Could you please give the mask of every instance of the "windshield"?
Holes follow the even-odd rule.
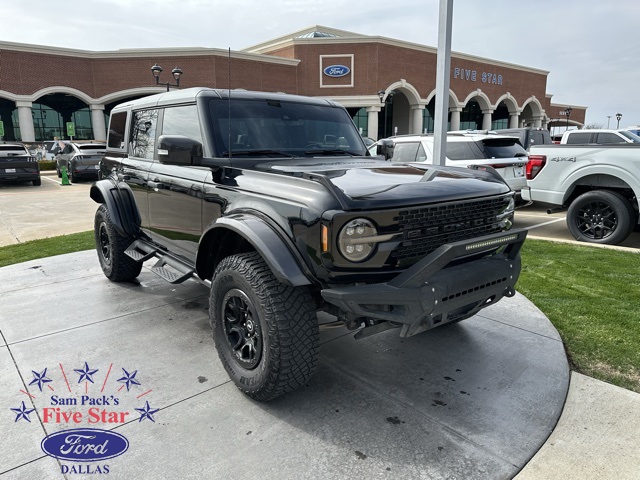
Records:
[[[269,156],[281,156],[366,155],[366,149],[361,136],[348,113],[344,109],[327,105],[316,105],[279,100],[256,99],[252,100],[224,100],[212,99],[209,104],[215,143],[216,155],[226,157],[230,154],[234,157]]]
[[[632,143],[640,143],[640,136],[639,136],[634,133],[630,131],[620,131],[620,134],[626,137],[631,140]]]

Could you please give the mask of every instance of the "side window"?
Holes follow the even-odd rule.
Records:
[[[148,159],[153,159],[156,139],[156,132],[158,116],[158,109],[153,110],[147,110],[134,112],[133,116],[131,136],[129,150],[132,156]]]
[[[603,133],[597,133],[597,139],[595,143],[600,144],[617,144],[626,143],[622,138],[615,134],[608,132]]]
[[[108,146],[112,148],[120,149],[124,148],[124,140],[126,124],[127,114],[126,112],[120,112],[111,115],[108,134]]]
[[[591,133],[589,132],[576,132],[578,133],[573,133],[569,134],[567,140],[566,144],[588,144],[590,139]]]
[[[426,162],[428,159],[427,155],[424,148],[422,144],[420,144],[418,150],[416,160],[418,162]]]
[[[69,144],[67,144],[64,148],[62,152],[60,153],[65,154],[72,154],[73,152],[73,147]]]
[[[202,143],[202,136],[200,128],[200,123],[198,118],[196,105],[186,105],[188,106],[170,107],[165,109],[164,114],[162,130],[162,135],[183,135],[199,142]]]
[[[391,160],[399,162],[415,162],[419,147],[421,148],[420,142],[403,142],[401,143],[395,143],[393,152],[393,156]]]

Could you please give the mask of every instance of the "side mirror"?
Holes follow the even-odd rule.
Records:
[[[384,139],[379,142],[376,149],[376,154],[384,156],[385,160],[392,159],[395,145],[393,141],[388,139]]]
[[[191,165],[198,164],[203,155],[203,148],[201,143],[188,137],[181,135],[161,135],[158,140],[158,159],[160,163],[172,165]]]

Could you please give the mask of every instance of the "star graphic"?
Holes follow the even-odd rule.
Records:
[[[142,413],[139,419],[140,423],[143,419],[147,418],[153,422],[155,423],[155,420],[153,418],[153,414],[154,414],[160,410],[158,409],[151,409],[148,400],[144,408],[136,408],[134,409]]]
[[[34,378],[29,384],[30,385],[37,384],[38,388],[42,393],[42,388],[44,383],[52,382],[52,380],[46,377],[47,369],[46,367],[41,373],[37,373],[36,371],[32,371]]]
[[[79,378],[78,383],[80,383],[85,380],[87,380],[92,383],[94,383],[92,377],[97,371],[98,373],[98,369],[91,370],[88,366],[87,362],[85,362],[84,369],[74,369],[75,372],[79,374]]]
[[[137,370],[130,374],[128,371],[123,368],[122,368],[124,375],[124,376],[117,380],[118,382],[125,383],[128,392],[130,389],[131,385],[142,385],[135,379],[136,373],[137,375]]]
[[[17,415],[15,421],[16,422],[21,419],[25,419],[26,421],[30,422],[29,416],[28,415],[32,413],[35,409],[27,409],[23,400],[20,408],[11,408],[11,410],[17,413]]]

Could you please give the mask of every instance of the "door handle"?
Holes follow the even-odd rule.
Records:
[[[152,188],[157,191],[159,189],[160,189],[164,188],[164,184],[162,182],[148,181],[147,184],[150,188]]]
[[[118,180],[121,181],[126,181],[130,180],[131,177],[129,175],[125,175],[121,173],[118,173],[117,176]]]

